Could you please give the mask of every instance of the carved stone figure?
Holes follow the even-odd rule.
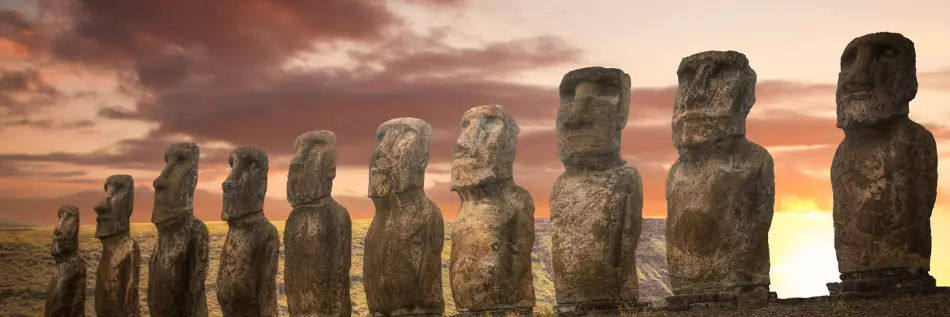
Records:
[[[164,155],[165,167],[160,175],[153,182],[155,196],[152,220],[155,224],[158,232],[157,240],[149,260],[148,288],[147,292],[150,315],[154,317],[171,316],[208,316],[205,294],[205,280],[208,267],[208,257],[210,238],[207,226],[193,215],[193,198],[197,182],[199,147],[194,143],[178,143],[170,145]]]
[[[454,301],[460,316],[507,316],[512,313],[531,317],[535,298],[533,284],[531,254],[534,243],[534,204],[531,195],[513,181],[513,170],[519,127],[506,109],[499,105],[483,105],[468,110],[461,120],[461,133],[453,150],[451,189],[459,194],[461,201],[458,218],[453,226],[449,273]]]
[[[351,249],[351,219],[347,210],[333,199],[331,195],[333,181],[336,175],[336,137],[332,131],[314,131],[298,136],[294,144],[294,155],[290,164],[287,183],[287,199],[293,209],[285,225],[284,237],[285,259],[285,282],[289,312],[291,316],[351,317],[350,285]]]
[[[105,197],[93,208],[97,215],[95,236],[100,239],[103,247],[97,271],[97,276],[95,290],[95,307],[96,315],[100,317],[124,317],[140,315],[139,298],[139,275],[141,259],[138,242],[130,237],[130,217],[133,211],[134,185],[133,178],[129,175],[112,175],[107,178],[104,185]]]
[[[363,276],[368,308],[372,316],[441,316],[444,311],[441,272],[441,256],[444,240],[444,225],[440,209],[426,196],[423,188],[424,174],[428,163],[431,126],[424,121],[414,118],[396,118],[383,123],[377,130],[377,144],[371,157],[368,195],[374,203],[376,212],[365,239]]]
[[[774,211],[774,171],[772,157],[764,147],[745,139],[745,120],[755,101],[756,75],[744,54],[733,51],[707,51],[688,56],[681,61],[678,71],[679,87],[674,101],[673,128],[673,144],[680,155],[669,171],[666,183],[668,210],[666,226],[667,255],[673,296],[667,299],[671,305],[687,306],[693,302],[707,301],[766,300],[775,296],[770,292],[768,235]],[[701,293],[718,293],[718,297],[705,296]]]
[[[219,258],[220,264],[217,276],[217,297],[224,317],[251,317],[278,316],[276,282],[279,254],[279,239],[276,227],[263,214],[263,205],[267,188],[268,158],[265,152],[258,149],[242,147],[232,151],[228,160],[232,170],[222,185],[223,199],[222,220],[228,221],[229,229]]]
[[[561,100],[556,122],[558,155],[566,170],[557,180],[553,187],[550,199],[550,216],[552,224],[552,251],[557,313],[561,316],[612,311],[625,307],[638,306],[638,278],[635,253],[641,229],[643,199],[641,178],[637,170],[621,158],[621,133],[627,122],[630,99],[630,77],[620,69],[589,67],[568,72],[561,81],[559,92]]]
[[[73,205],[63,205],[58,209],[57,216],[58,220],[53,230],[53,242],[50,250],[56,263],[56,267],[48,287],[44,317],[81,317],[85,316],[86,267],[86,263],[78,253],[78,239],[80,216],[78,207]]]
[[[934,137],[926,128],[908,118],[909,102],[915,98],[918,89],[914,43],[900,34],[881,32],[858,37],[848,44],[843,53],[837,87],[837,125],[846,134],[836,151],[831,168],[831,178],[834,202],[833,213],[837,257],[842,283],[829,285],[830,292],[871,292],[905,288],[934,288],[935,280],[930,276],[931,236],[930,219],[936,197],[938,161]]]

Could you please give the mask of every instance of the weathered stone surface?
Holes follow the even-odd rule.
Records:
[[[222,185],[223,193],[222,219],[228,222],[229,230],[219,258],[220,263],[217,278],[217,298],[224,317],[246,316],[250,317],[277,316],[277,297],[276,282],[279,254],[279,237],[276,227],[264,216],[263,205],[267,188],[268,157],[265,152],[252,148],[237,148],[230,154],[229,161],[232,170]]]
[[[112,175],[107,178],[104,185],[105,197],[93,208],[97,215],[96,222],[96,237],[100,239],[103,247],[98,267],[95,294],[95,307],[96,315],[102,317],[117,317],[140,316],[138,288],[141,257],[138,243],[129,236],[130,218],[133,211],[134,182],[130,175]]]
[[[351,316],[350,281],[352,225],[348,211],[331,197],[332,183],[336,175],[336,137],[332,131],[314,131],[298,136],[294,144],[294,154],[289,167],[287,186],[287,198],[293,209],[285,225],[284,237],[285,259],[284,279],[290,316]]]
[[[444,225],[440,209],[426,196],[423,187],[424,174],[428,163],[431,125],[417,118],[396,118],[381,124],[377,131],[377,144],[371,157],[368,195],[374,203],[376,212],[367,233],[365,240],[363,275],[368,308],[372,316],[420,315],[442,315],[444,311],[441,276],[441,256],[444,240]]]
[[[744,54],[732,51],[706,51],[683,58],[678,70],[679,86],[675,99],[672,126],[673,144],[680,155],[669,171],[666,183],[666,196],[668,205],[667,228],[667,255],[673,295],[704,294],[701,298],[685,297],[667,299],[687,305],[698,302],[733,301],[749,292],[768,298],[770,261],[768,235],[774,211],[774,170],[772,157],[766,149],[745,138],[745,120],[755,101],[756,75]]]
[[[454,302],[459,313],[473,315],[483,314],[500,315],[511,313],[530,316],[535,300],[532,272],[531,252],[534,244],[534,203],[530,193],[514,183],[512,172],[516,151],[517,139],[520,129],[507,110],[499,105],[483,105],[471,109],[464,114],[461,124],[461,133],[454,148],[451,181],[451,189],[457,192],[461,200],[458,218],[453,225],[449,272]]]
[[[73,205],[62,205],[57,212],[58,220],[53,230],[53,241],[50,249],[56,263],[56,267],[48,287],[44,316],[49,317],[83,317],[85,312],[86,270],[86,263],[78,253],[78,239],[80,216],[78,207]]]
[[[643,197],[641,177],[635,168],[627,165],[620,155],[621,133],[627,122],[630,98],[630,77],[621,70],[595,67],[573,70],[564,76],[559,89],[561,101],[557,115],[558,155],[566,169],[553,186],[550,201],[552,228],[552,250],[555,291],[559,314],[587,309],[585,303],[611,302],[611,311],[625,305],[638,305],[638,279],[635,254],[641,229]],[[593,305],[591,310],[604,305]]]
[[[842,56],[836,96],[838,125],[846,135],[837,149],[831,166],[831,178],[834,201],[833,213],[837,259],[844,292],[862,292],[899,288],[900,281],[907,281],[906,286],[927,288],[935,287],[929,274],[931,250],[930,218],[936,198],[937,178],[937,155],[934,137],[927,129],[908,118],[909,103],[916,96],[917,86],[914,43],[898,33],[873,33],[853,39],[846,47]]]
[[[208,268],[210,239],[208,229],[203,222],[194,217],[192,200],[197,182],[199,147],[194,143],[177,143],[169,146],[164,155],[166,165],[161,173],[152,183],[156,194],[152,218],[158,231],[157,240],[149,259],[149,267],[147,297],[150,315],[155,317],[168,316],[208,316],[205,292],[205,280]]]

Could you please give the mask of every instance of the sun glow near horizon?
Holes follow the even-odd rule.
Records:
[[[839,281],[834,245],[834,232],[831,212],[821,210],[814,200],[791,197],[781,201],[774,215],[769,234],[771,269],[771,290],[776,292],[780,298],[821,296],[828,294],[826,283]]]

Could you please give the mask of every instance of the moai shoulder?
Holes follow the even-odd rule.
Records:
[[[134,185],[133,178],[129,175],[112,175],[107,178],[104,185],[105,195],[101,201],[93,208],[97,215],[96,236],[102,243],[102,251],[97,271],[95,299],[95,308],[97,316],[110,316],[123,317],[140,315],[138,288],[141,257],[138,243],[130,237],[130,218],[133,210],[134,194]]]
[[[83,317],[85,313],[86,271],[86,263],[78,253],[78,239],[80,216],[78,207],[73,205],[62,205],[57,212],[57,222],[53,230],[53,241],[51,247],[51,252],[56,263],[48,288],[44,316],[51,317]]]

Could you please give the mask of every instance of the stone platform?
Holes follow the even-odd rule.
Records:
[[[758,290],[709,290],[698,292],[676,294],[665,298],[666,309],[672,311],[680,311],[687,310],[691,308],[712,307],[725,307],[765,305],[769,303],[777,300],[777,294],[766,289],[760,289]]]
[[[529,317],[534,315],[533,311],[533,307],[523,307],[521,308],[512,308],[488,310],[468,311],[459,311],[453,316],[462,317]]]
[[[618,316],[623,312],[631,311],[636,312],[641,311],[649,306],[648,302],[625,301],[606,301],[604,302],[593,302],[579,303],[561,304],[555,305],[554,309],[556,316],[561,317],[590,316]]]
[[[890,269],[886,270],[881,270],[843,273],[841,276],[842,283],[826,283],[830,296],[853,294],[880,293],[907,290],[925,290],[937,288],[935,279],[926,272],[907,270],[901,270]]]

